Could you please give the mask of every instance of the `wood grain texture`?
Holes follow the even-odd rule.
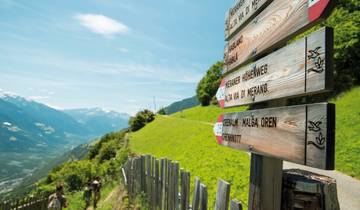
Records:
[[[174,183],[173,181],[174,189],[173,195],[174,197],[174,208],[175,210],[179,210],[179,179],[179,164],[178,162],[174,162],[173,165],[173,177]]]
[[[263,8],[269,4],[272,0],[237,0],[233,6],[227,11],[225,21],[225,40],[227,40],[242,27],[255,16],[260,12],[261,12]]]
[[[326,6],[320,15],[311,21],[308,16],[309,10],[308,0],[293,0],[289,1],[279,0],[274,0],[271,4],[264,9],[253,21],[240,30],[236,35],[229,40],[225,47],[224,60],[224,72],[228,72],[251,59],[257,58],[267,52],[286,43],[291,38],[307,29],[319,21],[327,17],[335,6],[335,0],[329,1],[324,5]],[[322,2],[325,0],[319,0]]]
[[[192,208],[190,209],[195,210],[199,210],[200,202],[200,179],[197,177],[195,177],[195,181],[193,195],[192,204]]]
[[[243,208],[241,202],[240,202],[235,199],[233,199],[232,201],[231,199],[230,206],[230,210],[243,210]]]
[[[180,200],[181,208],[179,209],[183,210],[187,210],[189,209],[190,199],[189,201],[190,189],[190,172],[187,172],[182,170],[181,173],[181,202]]]
[[[333,104],[322,103],[303,105],[247,111],[236,113],[228,113],[223,115],[222,138],[220,144],[229,147],[254,153],[289,161],[296,163],[327,170],[334,170],[334,147],[335,109]]]
[[[226,210],[228,209],[230,192],[230,184],[227,182],[223,180],[219,179],[218,181],[218,185],[216,194],[216,198],[214,210]]]
[[[207,210],[208,208],[208,196],[207,189],[206,185],[205,185],[201,183],[200,186],[200,210]]]
[[[295,208],[299,209],[316,210],[340,210],[337,194],[336,180],[329,177],[298,169],[291,169],[283,171],[283,183],[282,190],[283,188],[282,199],[282,210],[294,209]]]
[[[250,182],[249,195],[248,210],[279,210],[281,206],[281,200],[282,178],[282,160],[277,159],[256,154],[251,154]]]
[[[224,108],[260,102],[269,100],[293,97],[318,93],[328,91],[332,89],[333,73],[332,63],[333,51],[333,32],[332,28],[322,28],[317,31],[285,47],[280,49],[261,59],[245,66],[225,76],[223,84],[225,84],[224,99]]]

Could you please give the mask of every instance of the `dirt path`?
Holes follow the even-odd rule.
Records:
[[[126,195],[124,187],[121,184],[112,190],[105,199],[100,201],[98,204],[97,210],[108,209],[109,209],[109,205],[110,206],[112,210],[120,210],[127,209],[124,207],[123,200],[124,196]],[[88,210],[94,210],[94,208],[92,206],[87,209]]]
[[[340,205],[340,209],[345,210],[360,210],[360,181],[342,173],[337,171],[327,171],[313,168],[292,163],[284,161],[284,169],[297,168],[328,176],[333,178],[336,179],[337,183],[338,197]]]

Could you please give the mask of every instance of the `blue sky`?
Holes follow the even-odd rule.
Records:
[[[86,107],[99,107],[133,114],[143,108],[153,108],[153,97],[155,96],[157,107],[165,106],[173,102],[195,95],[196,85],[211,64],[222,58],[224,45],[223,33],[225,12],[232,4],[234,0],[157,0],[76,0],[47,1],[43,0],[0,0],[0,88],[4,91],[15,93],[58,108],[64,109]]]

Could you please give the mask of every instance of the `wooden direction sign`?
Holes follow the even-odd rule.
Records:
[[[332,86],[333,31],[332,28],[323,28],[308,36],[296,41],[289,45],[276,51],[271,54],[226,75],[221,84],[217,96],[218,100],[221,107],[229,107],[259,102],[268,100],[284,98],[316,93],[330,90]]]
[[[320,20],[326,18],[332,10],[335,4],[335,0],[274,0],[256,17],[249,23],[245,26],[235,35],[230,39],[225,48],[224,59],[224,73],[229,72],[250,59],[255,58],[269,51],[273,48],[278,47],[296,35],[310,27]]]
[[[334,151],[335,107],[333,104],[323,103],[318,104],[303,105],[247,111],[236,113],[230,113],[224,114],[219,117],[214,129],[219,144],[225,146],[258,154],[277,158],[321,169],[334,170]]]
[[[246,23],[251,20],[251,18],[258,14],[263,8],[269,4],[272,0],[237,0],[235,4],[232,8],[230,8],[226,15],[225,24],[225,39],[227,40]]]

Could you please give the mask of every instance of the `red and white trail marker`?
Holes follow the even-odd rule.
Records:
[[[313,21],[319,18],[326,8],[330,1],[331,0],[308,0],[308,8],[309,6],[308,13],[308,17],[310,21]]]
[[[223,124],[223,115],[220,115],[217,120],[217,121],[214,126],[213,130],[217,140],[217,142],[220,146],[222,143],[222,136],[223,130],[222,132]]]
[[[224,108],[225,102],[225,81],[224,78],[221,82],[220,86],[216,94],[216,97],[218,101],[219,106],[222,108]]]

